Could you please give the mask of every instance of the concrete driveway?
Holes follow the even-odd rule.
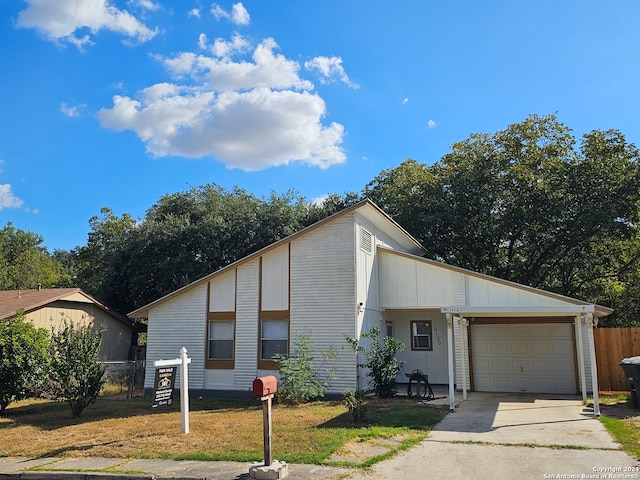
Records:
[[[352,480],[375,478],[394,479],[436,478],[457,479],[489,478],[494,479],[516,479],[605,478],[640,479],[640,462],[621,451],[592,411],[583,405],[580,397],[548,396],[525,394],[493,394],[470,392],[467,400],[460,403],[455,412],[448,415],[421,444],[373,467],[371,471],[350,476]]]

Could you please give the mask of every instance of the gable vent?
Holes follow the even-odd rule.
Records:
[[[372,253],[372,234],[363,228],[361,228],[361,232],[360,247],[362,250],[368,253]]]

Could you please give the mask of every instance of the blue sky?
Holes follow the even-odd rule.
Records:
[[[409,0],[402,2],[367,0],[205,2],[186,0],[2,0],[0,10],[0,228],[8,223],[42,235],[50,252],[86,244],[89,219],[104,207],[139,218],[163,195],[214,182],[226,188],[238,186],[260,196],[294,190],[309,199],[361,189],[380,172],[410,158],[431,164],[439,160],[453,142],[465,140],[472,133],[493,132],[525,119],[527,115],[557,113],[559,120],[572,128],[576,137],[595,129],[619,129],[633,143],[640,146],[640,2],[628,0],[450,1]]]

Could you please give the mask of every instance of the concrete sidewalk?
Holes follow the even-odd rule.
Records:
[[[249,479],[249,468],[253,463],[233,462],[186,461],[133,459],[81,458],[45,458],[35,459],[13,458],[0,458],[0,480],[87,480],[102,480],[106,479],[127,480],[136,480],[166,478],[174,480],[182,479],[187,480],[205,479],[212,480],[226,480]],[[313,465],[291,465],[287,466],[289,473],[286,479],[301,480],[343,478],[351,469]],[[31,470],[38,467],[37,471]]]

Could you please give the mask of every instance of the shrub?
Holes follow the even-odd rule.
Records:
[[[51,361],[48,387],[46,391],[47,396],[58,401],[65,401],[70,405],[73,418],[79,417],[85,407],[94,402],[105,382],[104,378],[105,366],[98,361],[104,335],[104,329],[95,332],[91,325],[74,325],[72,321],[65,321],[63,329],[56,332],[52,332],[50,352]]]
[[[289,356],[277,354],[273,357],[280,371],[280,380],[278,388],[278,395],[279,399],[288,403],[299,404],[323,396],[330,384],[329,380],[335,376],[335,370],[326,370],[323,377],[314,369],[312,352],[313,348],[313,339],[307,335],[302,335],[294,342],[294,348]],[[332,349],[322,352],[324,359],[335,358],[336,352]]]
[[[363,347],[357,339],[347,338],[347,340],[357,352],[362,353],[365,357],[366,361],[358,366],[367,368],[370,379],[370,383],[376,395],[380,397],[390,397],[396,395],[396,378],[405,363],[396,358],[396,354],[406,348],[404,343],[390,336],[385,336],[383,342],[380,341],[380,329],[376,327],[372,327],[370,331],[361,335],[370,339],[370,345],[368,351]]]
[[[354,393],[347,389],[344,393],[343,403],[348,409],[351,414],[354,423],[360,423],[364,420],[366,411],[366,407],[364,404],[364,398],[365,394],[364,390],[358,389]]]
[[[25,320],[23,311],[14,317],[0,321],[0,417],[4,417],[8,405],[13,402],[27,398],[33,395],[39,384],[43,384],[46,377],[48,337],[48,332],[43,329],[36,329],[33,324]]]

